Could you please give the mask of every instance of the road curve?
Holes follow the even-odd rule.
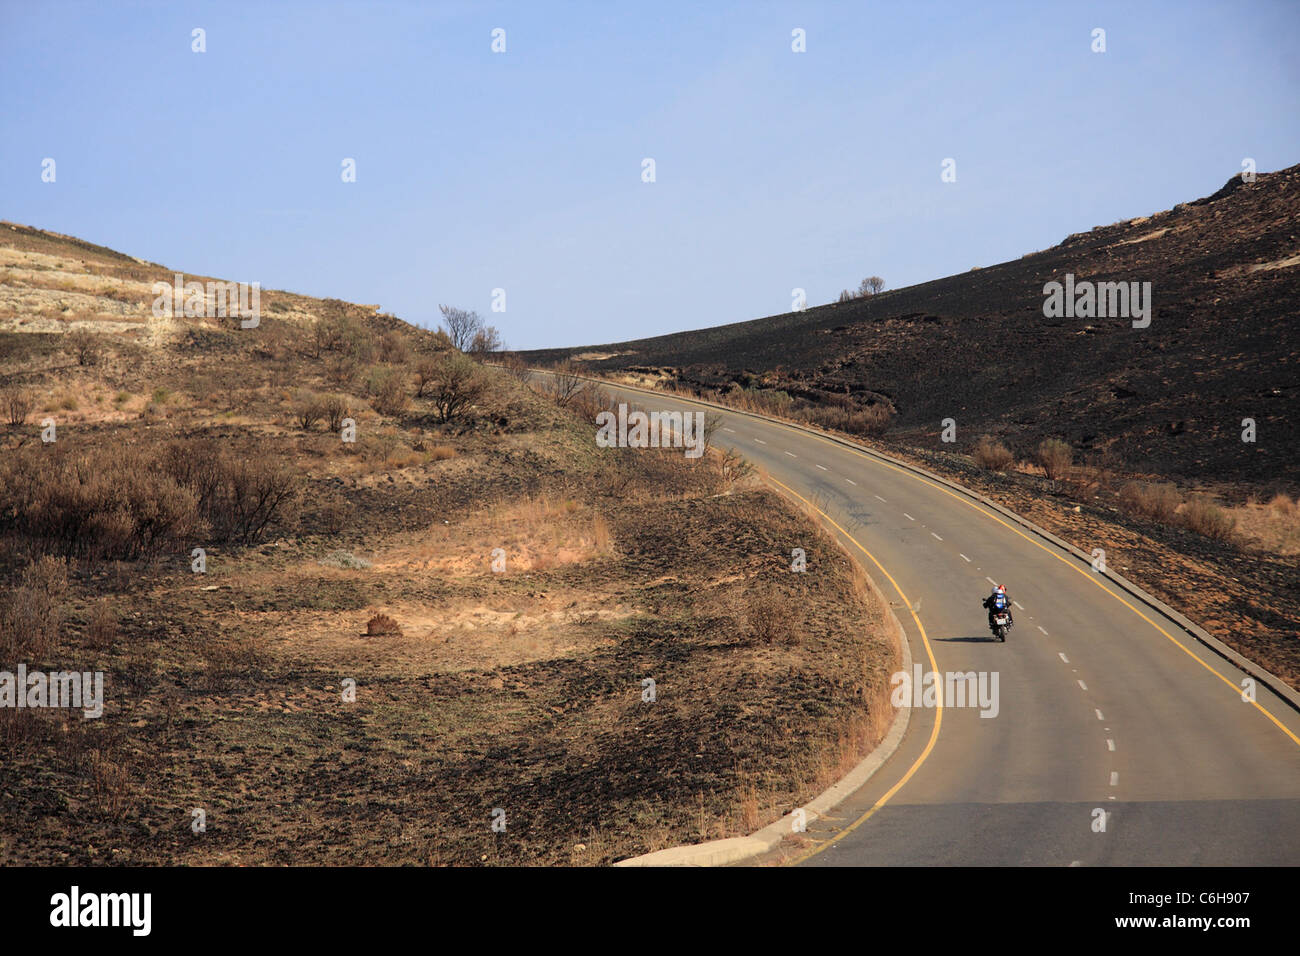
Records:
[[[997,674],[997,710],[969,706],[915,707],[904,743],[872,780],[829,816],[808,825],[812,848],[798,860],[805,865],[1300,865],[1300,714],[1261,685],[1254,703],[1243,701],[1239,688],[1246,675],[1083,563],[969,498],[897,465],[776,421],[710,407],[721,420],[713,444],[736,449],[765,471],[786,494],[814,502],[891,600],[908,636],[914,661],[941,673]],[[1005,645],[991,641],[981,603],[993,580],[1005,584],[1016,602],[1016,625]],[[699,411],[703,406],[683,399],[605,385],[620,401],[648,410]]]

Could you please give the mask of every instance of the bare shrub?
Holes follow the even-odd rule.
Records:
[[[984,435],[979,438],[973,452],[974,461],[980,467],[999,472],[1005,471],[1014,461],[1014,454],[1003,444],[995,440],[990,436]]]
[[[799,638],[793,605],[786,597],[774,592],[767,592],[747,599],[745,611],[746,621],[751,639],[760,644],[798,644]]]
[[[0,392],[0,409],[11,427],[18,427],[24,424],[27,417],[35,407],[36,401],[34,393],[30,390],[17,385],[7,385]]]
[[[102,341],[96,333],[84,328],[74,330],[65,334],[63,344],[66,351],[75,358],[79,366],[93,366],[98,364],[102,353]]]
[[[730,488],[750,477],[754,470],[752,464],[733,449],[726,449],[721,452],[718,462],[718,470],[725,487]]]
[[[501,364],[505,371],[513,378],[521,382],[527,382],[530,377],[530,369],[526,361],[516,353],[508,353],[502,357]]]
[[[206,521],[211,539],[217,542],[234,541],[250,545],[259,540],[274,521],[289,523],[298,500],[299,481],[291,469],[268,457],[239,458],[214,441],[174,441],[163,450],[163,467],[179,484],[195,495],[198,513]]]
[[[294,415],[296,421],[304,431],[310,431],[314,425],[324,417],[325,413],[324,402],[313,393],[305,392],[300,395],[295,408]]]
[[[154,556],[200,528],[194,494],[157,466],[157,456],[132,447],[116,449],[21,450],[0,464],[0,517],[0,525],[18,533],[42,551],[74,557],[131,559]]]
[[[584,388],[586,384],[577,365],[569,359],[555,365],[550,376],[550,392],[555,401],[562,406],[568,406]]]
[[[339,432],[342,427],[343,420],[350,415],[350,407],[345,397],[337,395],[332,395],[324,399],[322,404],[323,414],[326,420],[328,428],[331,432]]]
[[[1039,444],[1036,453],[1037,463],[1042,467],[1048,480],[1055,481],[1066,476],[1073,462],[1073,449],[1066,443],[1058,439],[1046,439]]]

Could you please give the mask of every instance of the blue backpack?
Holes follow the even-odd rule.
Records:
[[[1005,593],[998,592],[994,597],[994,605],[996,609],[1001,610],[1005,609],[1007,603]]]

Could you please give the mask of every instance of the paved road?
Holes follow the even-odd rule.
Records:
[[[979,707],[914,708],[904,744],[872,780],[832,815],[808,826],[817,849],[805,865],[1300,865],[1300,714],[1260,686],[1256,704],[1244,702],[1238,689],[1245,675],[1081,562],[958,493],[876,458],[774,422],[718,411],[723,421],[714,443],[736,448],[792,492],[815,502],[843,529],[842,540],[860,558],[892,602],[908,636],[914,661],[938,672],[998,674],[998,714],[983,718]],[[981,602],[993,581],[1005,583],[1016,602],[1016,625],[1005,645],[991,640]],[[612,392],[644,409],[697,410],[700,406],[670,398],[612,388]],[[1094,832],[1100,811],[1105,814],[1105,832]]]

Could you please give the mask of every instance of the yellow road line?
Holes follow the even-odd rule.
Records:
[[[791,862],[796,865],[818,854],[831,845],[834,840],[839,839],[851,832],[864,823],[892,798],[910,779],[930,754],[936,743],[941,728],[943,705],[941,694],[936,701],[934,726],[925,748],[901,779],[879,798],[873,806],[850,825],[838,831],[835,836]],[[926,631],[912,604],[896,581],[872,553],[865,548],[856,538],[823,511],[783,483],[769,475],[768,480],[775,484],[816,512],[862,551],[889,581],[907,607],[918,629],[930,663],[931,672],[937,672],[938,668]]]
[[[1195,661],[1229,687],[1240,700],[1242,689],[1212,667],[1175,637],[1122,596],[1104,585],[1098,576],[1085,570],[1055,550],[1034,539],[970,499],[908,469],[901,468],[888,461],[869,454],[863,450],[764,416],[754,416],[764,421],[785,427],[797,433],[854,453],[875,463],[918,481],[947,495],[1002,525],[1026,541],[1058,560],[1128,608],[1145,621]],[[1299,747],[1300,738],[1267,709],[1255,700],[1248,702],[1275,725]],[[679,396],[663,396],[743,415],[747,413]]]

